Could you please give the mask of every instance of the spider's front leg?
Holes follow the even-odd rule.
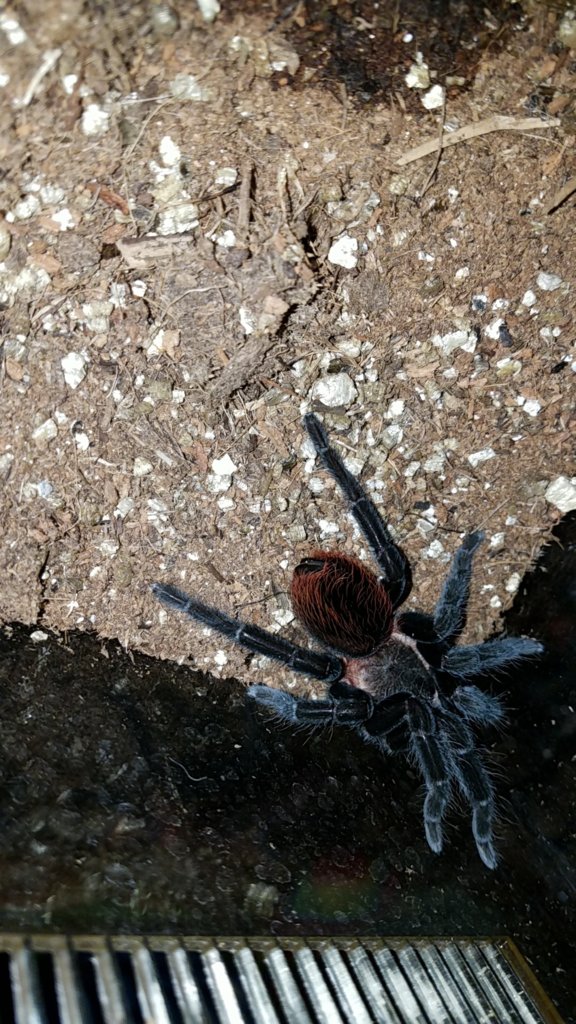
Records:
[[[334,655],[315,651],[301,647],[258,626],[237,620],[223,612],[188,595],[174,586],[155,583],[151,588],[152,592],[157,599],[168,608],[181,612],[253,652],[276,660],[295,671],[329,683],[342,678],[343,666],[341,659]]]
[[[454,643],[465,627],[467,607],[470,593],[470,584],[474,554],[485,537],[483,531],[476,531],[467,535],[454,556],[439,599],[434,610],[433,621],[434,627],[439,639],[448,643]]]
[[[505,667],[509,667],[523,659],[541,654],[544,650],[544,646],[539,642],[530,638],[518,637],[502,637],[479,644],[457,646],[448,651],[443,660],[443,668],[456,677],[464,678],[499,670]]]
[[[383,579],[394,609],[400,606],[408,597],[412,588],[412,578],[410,566],[406,555],[394,541],[386,525],[376,507],[359,482],[346,467],[336,449],[330,445],[327,433],[318,418],[310,412],[304,418],[304,423],[320,460],[326,470],[332,475],[349,504],[351,514],[365,537],[383,574]]]
[[[461,634],[466,624],[466,615],[469,598],[472,564],[475,553],[484,538],[483,531],[475,531],[465,537],[461,547],[456,551],[440,597],[433,612],[433,626],[439,640],[453,645]],[[540,654],[545,649],[538,641],[521,637],[504,637],[479,644],[454,647],[444,655],[442,668],[459,677],[466,677],[496,670],[525,658]]]

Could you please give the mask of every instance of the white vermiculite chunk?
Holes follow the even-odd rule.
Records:
[[[488,447],[479,451],[472,453],[467,457],[470,464],[474,467],[485,461],[487,461],[495,457],[496,453],[492,448]]]
[[[238,468],[228,454],[225,455],[212,461],[212,470],[216,475],[225,476],[231,476]]]
[[[66,383],[73,390],[77,388],[84,378],[86,374],[86,365],[87,361],[85,357],[82,353],[74,352],[70,352],[60,360]]]
[[[551,481],[545,493],[545,497],[547,501],[559,509],[563,514],[576,509],[576,477],[571,478],[561,475]]]
[[[347,407],[357,398],[357,390],[350,376],[344,372],[334,374],[329,374],[314,383],[311,390],[311,398],[320,401],[324,405],[330,408],[342,406]]]

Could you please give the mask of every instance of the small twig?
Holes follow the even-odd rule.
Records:
[[[443,147],[442,142],[443,142],[444,128],[446,116],[446,88],[444,88],[443,95],[443,102],[440,121],[436,158],[425,184],[420,193],[420,198],[423,198],[436,175],[440,161]]]
[[[348,96],[346,86],[344,82],[341,82],[339,86],[339,98],[343,108],[341,124],[341,130],[344,131],[346,127],[348,116]]]
[[[24,94],[21,98],[18,104],[21,108],[29,105],[35,96],[44,77],[54,69],[58,62],[62,53],[61,49],[47,50],[39,67],[32,77]]]
[[[212,192],[202,195],[197,198],[192,197],[191,201],[197,204],[203,203],[214,200],[235,191],[241,183],[238,181],[223,188],[219,191]]]
[[[240,185],[239,201],[237,225],[237,232],[238,236],[241,241],[246,241],[248,237],[251,207],[251,193],[253,178],[254,168],[252,160],[248,158],[242,163],[240,176],[241,180]]]
[[[545,121],[535,118],[516,118],[505,115],[494,115],[481,121],[469,124],[454,132],[444,133],[440,139],[434,138],[410,150],[397,160],[395,166],[401,167],[434,153],[439,149],[445,149],[465,141],[496,131],[526,131],[536,129],[545,129],[558,127],[562,124],[559,119],[549,119]]]
[[[568,180],[565,185],[556,192],[551,200],[544,209],[544,214],[549,214],[553,212],[576,191],[576,175]]]

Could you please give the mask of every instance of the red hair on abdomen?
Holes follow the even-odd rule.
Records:
[[[295,569],[290,590],[295,614],[311,634],[324,644],[350,656],[359,657],[371,654],[390,637],[393,626],[393,612],[391,602],[384,587],[373,573],[355,558],[339,553],[318,550],[302,560]]]

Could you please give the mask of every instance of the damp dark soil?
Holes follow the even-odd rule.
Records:
[[[0,925],[1,929],[214,934],[306,934],[511,935],[568,1021],[575,1021],[576,983],[572,960],[576,935],[576,762],[573,755],[576,729],[576,516],[565,521],[523,586],[507,624],[510,631],[537,634],[547,646],[542,660],[498,679],[479,682],[504,698],[509,715],[500,734],[485,734],[498,788],[500,866],[490,873],[476,856],[467,808],[454,806],[449,813],[446,848],[440,857],[430,852],[422,832],[422,782],[401,756],[386,761],[348,730],[298,734],[246,709],[242,686],[120,650],[118,646],[78,632],[60,638],[17,626],[3,629],[0,650]]]

